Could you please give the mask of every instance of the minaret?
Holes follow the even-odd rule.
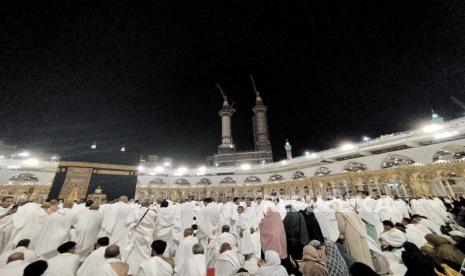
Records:
[[[224,92],[218,83],[216,85],[224,99],[222,108],[219,112],[219,116],[221,117],[222,127],[222,143],[218,147],[218,153],[227,153],[234,152],[234,146],[232,137],[231,124],[231,118],[235,110],[232,105],[230,105]]]
[[[254,112],[253,121],[254,138],[255,150],[258,151],[270,152],[271,156],[271,145],[269,137],[267,118],[266,114],[267,108],[263,103],[263,101],[259,94],[259,91],[257,90],[252,74],[250,77],[256,97],[256,103],[252,110]]]
[[[286,141],[285,146],[284,146],[286,151],[287,159],[291,160],[292,158],[292,147],[287,138]]]

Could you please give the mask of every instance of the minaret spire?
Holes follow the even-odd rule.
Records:
[[[252,75],[250,75],[250,79],[256,96],[256,103],[252,110],[254,112],[253,121],[255,151],[266,152],[267,156],[268,156],[266,162],[272,162],[272,153],[268,130],[267,115],[266,117],[267,107],[263,103],[263,101],[256,86],[255,82]]]
[[[230,106],[226,95],[220,85],[216,82],[216,86],[220,92],[223,98],[223,105],[222,109],[218,113],[221,118],[222,126],[222,141],[218,148],[218,152],[221,153],[234,152],[234,146],[232,137],[231,124],[231,118],[235,110],[232,106]]]

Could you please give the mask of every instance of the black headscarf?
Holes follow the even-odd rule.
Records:
[[[360,262],[355,262],[350,268],[350,273],[353,275],[373,276],[378,276],[378,274],[371,268],[365,264]]]
[[[406,276],[412,275],[412,276],[416,275],[429,276],[435,276],[436,274],[434,270],[434,263],[432,259],[422,253],[418,247],[414,244],[410,242],[405,242],[403,246],[405,250],[402,253],[401,257],[404,264],[407,268]]]
[[[301,213],[304,218],[309,238],[309,240],[317,240],[321,242],[322,243],[324,242],[324,238],[321,229],[317,220],[313,212],[310,207],[306,207],[308,208],[304,210],[300,210],[299,213]]]

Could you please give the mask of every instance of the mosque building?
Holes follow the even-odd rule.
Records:
[[[312,198],[316,196],[349,196],[362,191],[374,194],[407,197],[423,195],[451,195],[465,193],[465,117],[445,121],[434,112],[430,121],[418,128],[396,133],[388,134],[354,143],[346,143],[333,148],[317,152],[307,152],[300,156],[292,156],[292,142],[287,140],[283,147],[287,154],[287,159],[273,162],[266,116],[266,107],[257,91],[256,96],[256,104],[253,110],[255,149],[251,152],[240,152],[235,150],[231,129],[231,120],[234,110],[225,96],[222,108],[219,113],[222,123],[222,137],[217,153],[209,158],[210,162],[209,166],[194,168],[171,166],[163,166],[165,162],[152,157],[146,160],[143,168],[137,165],[124,167],[131,175],[137,174],[134,197],[139,199],[164,197],[174,199],[181,197],[202,198],[206,196],[217,198],[224,196],[278,196],[286,198]],[[50,192],[51,185],[58,172],[73,165],[67,161],[50,158],[37,159],[33,154],[18,153],[15,158],[0,158],[0,195],[14,195],[21,199],[44,201]],[[106,165],[99,168],[94,167],[94,171],[108,173],[114,170]],[[75,191],[62,197],[77,197]],[[4,148],[13,149],[5,144]]]

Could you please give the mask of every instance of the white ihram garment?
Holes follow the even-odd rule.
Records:
[[[191,256],[187,259],[186,259],[181,268],[178,274],[180,276],[205,276],[207,271],[205,255],[201,254],[197,254],[192,256]]]
[[[88,256],[93,250],[95,244],[97,240],[97,236],[101,227],[101,224],[103,219],[103,215],[96,210],[83,210],[80,214],[77,224],[75,226],[74,237],[71,239],[76,242],[76,254],[80,255],[82,259]]]
[[[106,246],[101,246],[94,251],[87,257],[79,268],[77,274],[75,275],[80,276],[93,276],[92,272],[97,269],[101,267],[105,264],[105,255],[104,257]]]
[[[4,265],[6,265],[8,257],[13,254],[16,253],[23,253],[24,257],[24,261],[29,262],[29,263],[35,261],[37,258],[35,251],[34,251],[22,246],[21,246],[11,250],[7,251],[0,255],[0,267]]]
[[[148,260],[144,261],[140,266],[136,275],[137,276],[172,276],[173,274],[173,269],[170,264],[161,258],[157,256],[154,256]]]
[[[47,261],[48,267],[42,276],[73,276],[75,275],[79,265],[79,255],[75,254],[67,253],[62,253],[52,258]]]
[[[69,241],[70,235],[70,230],[73,220],[73,216],[67,216],[65,211],[63,209],[59,209],[59,210],[51,214],[44,217],[42,227],[39,234],[35,247],[36,254],[40,257],[50,258],[58,254],[57,249],[62,243]]]
[[[193,246],[198,243],[198,239],[192,236],[186,236],[180,243],[177,249],[176,253],[174,257],[175,265],[175,272],[179,272],[185,261],[189,259],[190,257],[194,256],[193,251]]]
[[[105,237],[105,236],[110,238],[110,244],[115,244],[121,248],[119,249],[123,248],[123,240],[127,237],[128,233],[128,223],[127,221],[133,211],[130,205],[122,202],[118,202],[111,205],[105,207],[104,213],[104,217],[102,223],[102,228],[99,237]]]
[[[142,207],[134,211],[134,215],[130,219],[130,230],[128,236],[125,241],[124,245],[126,248],[124,251],[123,260],[129,264],[129,270],[128,274],[133,274],[137,272],[138,267],[142,261],[148,260],[150,258],[151,248],[151,244],[153,241],[156,217],[156,211],[152,209],[148,209],[147,207]],[[136,224],[140,221],[139,225]]]
[[[174,209],[170,207],[166,207],[158,209],[157,215],[155,223],[154,240],[164,240],[167,244],[166,252],[168,252],[173,243],[173,238],[174,216]]]

